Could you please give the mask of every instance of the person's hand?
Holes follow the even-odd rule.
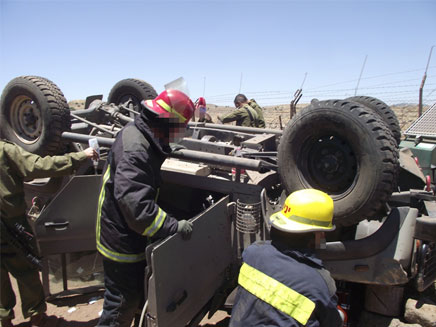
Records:
[[[189,239],[193,229],[193,223],[186,220],[182,220],[178,222],[178,225],[177,232],[182,234],[182,238],[185,239]]]
[[[219,124],[223,124],[222,119],[221,121],[221,117],[218,116],[217,119],[217,123]]]
[[[186,146],[183,145],[178,143],[169,143],[169,145],[171,149],[172,152],[180,150],[187,149]]]
[[[94,148],[90,147],[88,148],[83,151],[89,159],[96,160],[100,159],[98,158],[98,154],[96,150]]]

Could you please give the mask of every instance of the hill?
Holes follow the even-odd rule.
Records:
[[[285,126],[290,118],[290,108],[289,104],[281,104],[283,105],[265,106],[264,109],[264,115],[267,127],[267,128],[278,129]],[[418,105],[410,104],[392,105],[391,107],[396,114],[400,124],[402,131],[404,131],[418,118]],[[217,120],[217,116],[225,114],[232,111],[235,107],[225,106],[219,106],[212,104],[207,104],[208,112],[215,123]],[[68,103],[71,109],[84,109],[85,100],[73,100]],[[297,113],[303,108],[309,104],[299,104],[297,107]],[[423,110],[425,111],[429,106],[424,106]]]

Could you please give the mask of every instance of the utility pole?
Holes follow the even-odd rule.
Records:
[[[307,72],[306,72],[302,83],[300,89],[302,89],[304,84],[307,77]]]
[[[430,52],[426,68],[421,84],[419,91],[419,101],[418,116],[419,118],[422,114],[422,109],[423,103],[422,99],[423,89],[426,79],[427,75],[427,72],[429,65],[432,53],[434,46],[432,46]]]
[[[238,94],[239,93],[240,95],[242,87],[242,82],[243,74],[241,71],[240,81],[240,85]]]
[[[363,63],[359,78],[358,77],[358,81],[356,87],[354,96],[356,96],[358,88],[360,83],[361,77],[363,73],[364,68],[367,60],[368,55],[366,55]]]

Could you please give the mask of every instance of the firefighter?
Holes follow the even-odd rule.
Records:
[[[1,218],[5,226],[1,231],[0,249],[1,253],[0,316],[2,327],[13,326],[12,321],[15,317],[13,309],[16,303],[16,298],[10,283],[9,273],[17,280],[22,306],[22,311],[24,318],[30,317],[30,326],[43,326],[47,319],[45,298],[37,267],[30,263],[23,252],[19,251],[11,244],[5,241],[8,237],[6,229],[13,229],[18,224],[24,227],[27,232],[32,231],[26,219],[26,208],[23,181],[37,178],[63,176],[71,173],[90,158],[94,159],[98,158],[97,152],[90,147],[82,152],[72,153],[61,156],[48,156],[42,157],[28,152],[12,142],[0,140],[0,200]]]
[[[247,326],[322,326],[340,327],[342,323],[341,311],[337,307],[336,286],[328,271],[324,269],[322,261],[314,256],[314,250],[324,237],[324,232],[332,231],[336,227],[332,224],[333,210],[333,201],[326,193],[312,189],[306,189],[292,193],[286,200],[282,210],[270,216],[271,230],[271,241],[262,241],[254,243],[245,249],[242,255],[243,261],[240,271],[238,281],[239,286],[231,316],[230,327]]]
[[[171,150],[169,143],[184,135],[187,123],[194,114],[194,105],[187,95],[180,91],[171,89],[163,92],[153,100],[143,101],[141,114],[136,117],[134,121],[125,126],[118,135],[109,153],[105,169],[98,208],[96,231],[97,249],[103,257],[105,288],[103,311],[97,326],[130,326],[135,314],[144,296],[144,270],[146,266],[145,247],[151,242],[179,232],[187,239],[192,231],[192,223],[186,220],[178,221],[156,204],[159,193],[161,165]]]
[[[222,117],[220,116],[217,117],[218,121],[223,124],[235,121],[237,126],[252,127],[265,127],[265,124],[263,120],[263,114],[261,118],[257,111],[249,105],[246,97],[242,94],[239,94],[235,97],[234,102],[236,109],[232,112]]]
[[[196,112],[198,112],[198,117],[199,115],[198,122],[213,123],[211,116],[207,113],[206,101],[204,97],[201,97],[196,100],[195,105]]]

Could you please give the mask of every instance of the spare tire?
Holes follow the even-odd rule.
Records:
[[[364,219],[376,218],[392,193],[398,170],[398,151],[392,134],[378,116],[366,107],[354,102],[342,100],[329,100],[325,101],[314,102],[299,113],[288,123],[281,138],[278,150],[278,169],[283,185],[288,193],[305,188],[313,188],[321,190],[329,194],[334,199],[334,223],[339,226],[351,226]]]
[[[352,101],[357,102],[373,110],[377,114],[381,117],[381,118],[387,125],[393,134],[393,135],[398,145],[401,140],[401,130],[398,119],[394,111],[387,104],[380,100],[376,98],[368,96],[356,96],[345,99],[348,101]]]
[[[14,79],[8,83],[3,91],[0,101],[0,118],[2,122],[0,129],[1,137],[11,141],[19,145],[30,152],[44,156],[62,153],[65,149],[65,145],[62,141],[61,135],[65,131],[69,130],[71,125],[69,108],[66,100],[63,94],[57,86],[51,81],[45,78],[36,76],[22,76]]]
[[[107,101],[109,103],[113,103],[117,105],[129,103],[135,111],[140,112],[140,102],[143,100],[153,99],[157,97],[157,93],[153,87],[148,83],[142,80],[138,79],[129,78],[120,81],[114,85],[109,94]]]

